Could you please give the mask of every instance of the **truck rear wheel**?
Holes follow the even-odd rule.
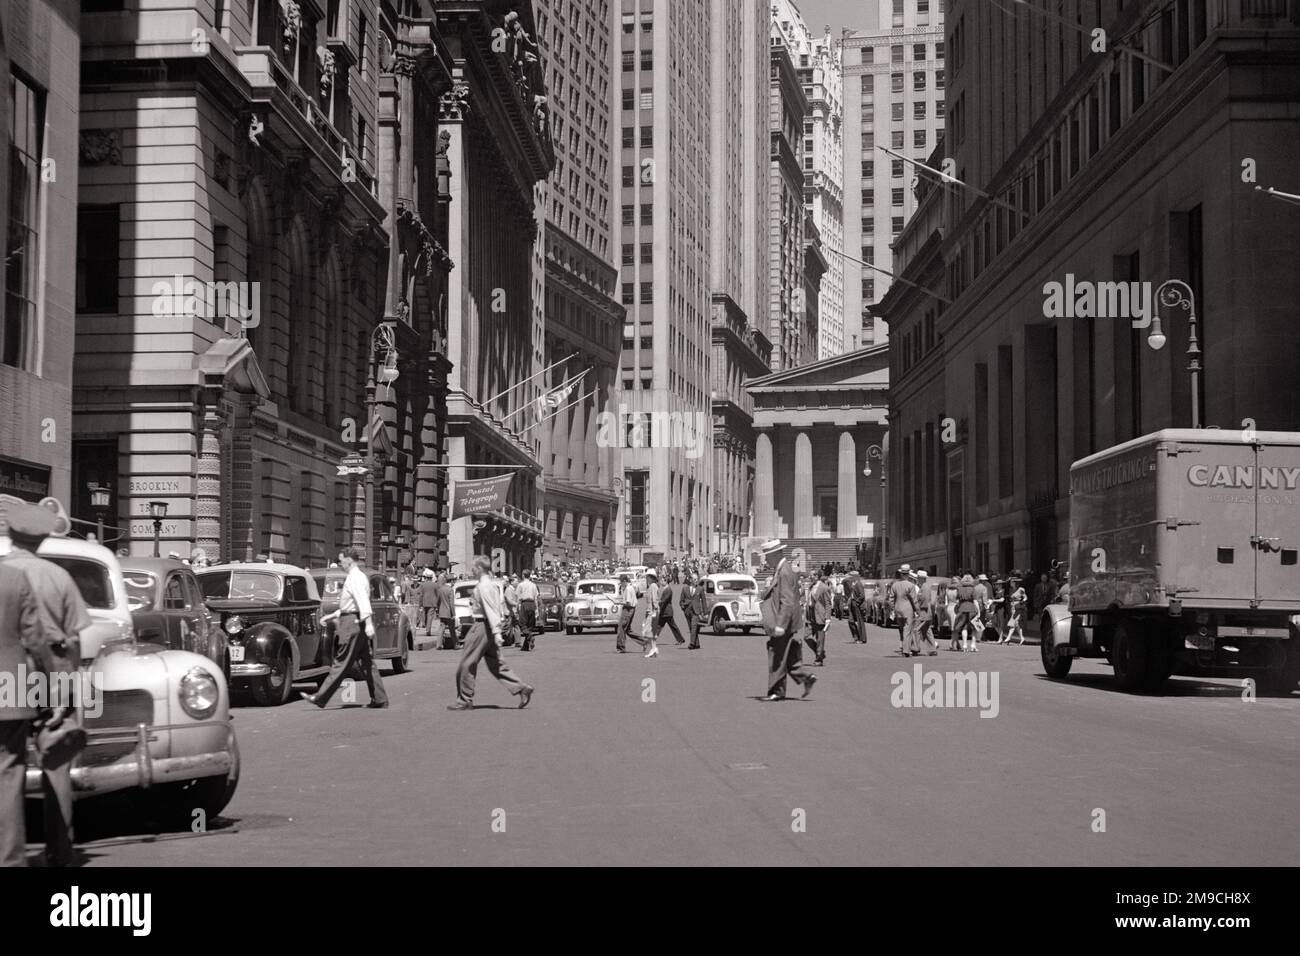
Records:
[[[1148,635],[1144,634],[1132,623],[1120,623],[1115,625],[1112,638],[1111,659],[1118,685],[1128,693],[1154,689],[1152,684],[1163,683],[1164,677],[1154,680],[1160,671],[1160,663],[1152,657],[1160,657],[1158,653],[1153,654],[1153,641]]]
[[[1049,678],[1060,680],[1067,677],[1072,667],[1073,657],[1061,654],[1053,645],[1051,637],[1052,627],[1050,618],[1045,615],[1042,620],[1040,627],[1040,654],[1045,672]]]
[[[1300,632],[1293,627],[1290,637],[1282,648],[1283,658],[1261,674],[1259,681],[1261,688],[1270,694],[1288,695],[1300,685]]]

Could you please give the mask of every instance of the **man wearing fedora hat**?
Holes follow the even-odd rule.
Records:
[[[889,604],[893,611],[900,638],[900,656],[911,656],[914,650],[914,626],[917,608],[916,587],[913,581],[913,573],[909,564],[903,564],[896,570],[895,579],[889,590]]]
[[[785,546],[779,540],[771,539],[761,549],[766,560],[779,555],[779,560],[770,584],[761,597],[764,625],[768,632],[768,693],[762,700],[771,702],[785,698],[787,676],[803,687],[803,697],[810,695],[817,678],[803,670],[800,643],[797,637],[799,611],[797,575],[793,565],[784,554]]]

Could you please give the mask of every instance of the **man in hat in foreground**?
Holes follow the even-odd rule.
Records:
[[[939,600],[933,584],[928,581],[928,571],[918,570],[916,596],[917,617],[914,627],[915,639],[913,643],[917,655],[934,656],[938,654],[934,634],[937,627],[937,615],[939,611]]]
[[[20,867],[26,865],[25,846],[25,782],[28,740],[32,722],[40,714],[36,708],[26,706],[22,695],[18,695],[18,700],[10,704],[0,703],[0,867]],[[28,665],[39,660],[44,650],[44,635],[25,575],[16,568],[0,562],[0,676],[12,680]]]
[[[894,613],[895,622],[899,629],[900,643],[900,656],[909,657],[917,650],[914,645],[915,638],[914,627],[917,608],[916,587],[912,581],[912,570],[908,564],[904,564],[896,570],[895,580],[889,588],[888,602]]]
[[[56,530],[57,516],[47,508],[24,503],[13,503],[6,508],[6,517],[12,549],[0,562],[7,568],[19,571],[24,576],[44,634],[44,670],[53,677],[60,674],[76,675],[81,657],[81,633],[93,624],[79,590],[66,570],[54,562],[38,557],[36,553],[43,541]],[[73,861],[73,796],[70,761],[57,768],[43,770],[42,779],[46,866],[68,867]],[[75,707],[68,706],[55,710],[45,727],[51,730],[63,721],[77,722]]]
[[[786,677],[790,678],[803,687],[803,697],[810,695],[817,678],[802,669],[801,646],[797,636],[799,621],[799,608],[797,575],[793,565],[784,554],[785,545],[774,538],[763,545],[764,558],[780,555],[771,583],[762,596],[764,626],[768,632],[767,646],[769,666],[768,693],[762,700],[771,702],[784,699],[786,690]]]

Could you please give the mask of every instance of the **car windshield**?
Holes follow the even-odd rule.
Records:
[[[576,592],[579,595],[599,595],[614,594],[616,591],[616,585],[611,582],[587,582],[578,585]]]
[[[321,574],[313,576],[323,600],[337,599],[342,589],[345,577],[334,575]]]
[[[740,578],[735,579],[723,579],[717,581],[717,591],[724,593],[743,593],[757,589],[754,581],[750,579]]]
[[[263,601],[279,601],[282,585],[279,576],[271,573],[239,570],[239,571],[221,571],[202,574],[198,576],[206,599],[229,599]]]
[[[145,611],[154,609],[156,589],[156,579],[154,575],[145,571],[123,570],[123,576],[127,591],[130,611]]]
[[[539,597],[543,599],[553,599],[559,597],[559,591],[557,586],[553,584],[543,584],[538,586]]]
[[[50,560],[68,572],[77,586],[85,603],[89,608],[102,609],[110,609],[114,607],[112,587],[108,567],[92,559],[42,554],[41,557]]]
[[[478,582],[468,582],[466,583],[457,585],[455,589],[455,594],[457,599],[466,599],[470,597]]]

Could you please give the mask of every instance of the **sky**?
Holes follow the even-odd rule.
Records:
[[[871,14],[869,10],[874,0],[795,0],[811,33],[815,36],[821,34],[825,25],[830,23],[832,35],[838,35],[841,27],[848,27],[856,31],[868,27]]]

